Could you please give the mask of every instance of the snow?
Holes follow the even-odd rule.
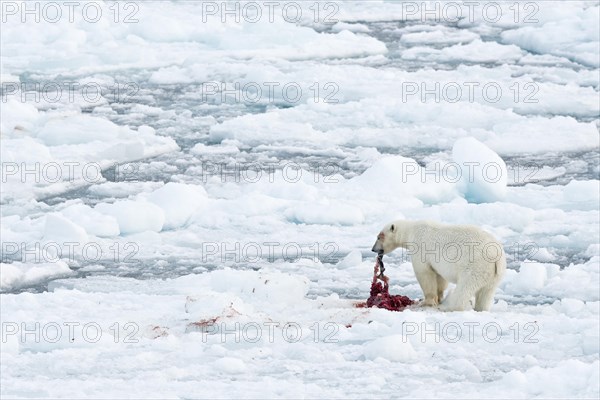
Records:
[[[364,352],[366,359],[377,361],[381,359],[397,362],[407,363],[415,360],[417,355],[412,346],[405,336],[399,335],[391,335],[376,339],[365,345]]]
[[[206,398],[455,398],[598,398],[600,394],[600,210],[598,72],[600,6],[597,1],[474,3],[471,16],[466,3],[430,2],[297,2],[303,14],[290,23],[277,5],[271,21],[264,2],[259,22],[222,16],[223,2],[92,3],[103,12],[98,22],[87,22],[77,4],[73,21],[35,22],[31,13],[23,24],[18,4],[3,4],[1,75],[0,308],[2,322],[0,397],[13,398]],[[382,225],[394,219],[427,220],[480,226],[503,242],[509,265],[490,312],[445,312],[416,305],[400,312],[354,307],[368,297],[374,258],[371,248]],[[423,298],[407,253],[399,249],[384,258],[391,293]],[[49,92],[30,88],[37,84],[62,84],[63,92],[55,102]],[[233,2],[226,5],[249,10],[252,18],[254,2]],[[287,84],[301,89],[297,98],[282,89]],[[502,13],[494,22],[485,11]],[[214,15],[202,7],[218,6]]]
[[[93,321],[101,328],[100,339],[94,343],[84,340],[83,326],[73,327],[73,341],[66,340],[67,328],[62,324],[61,340],[55,343],[36,342],[19,339],[21,331],[10,335],[12,351],[2,354],[6,362],[15,360],[24,350],[37,357],[13,366],[15,375],[22,367],[39,373],[58,351],[70,356],[70,362],[98,358],[100,353],[122,366],[143,362],[145,372],[161,369],[160,384],[147,382],[136,373],[127,381],[108,375],[111,397],[133,386],[142,394],[157,390],[161,393],[182,390],[195,394],[204,389],[188,385],[186,381],[213,379],[218,386],[236,374],[256,374],[260,382],[281,382],[256,388],[256,393],[274,394],[291,392],[304,378],[293,377],[294,372],[311,361],[318,372],[345,377],[359,383],[355,388],[357,396],[366,396],[374,383],[382,395],[390,395],[399,389],[391,382],[398,378],[407,383],[423,379],[439,388],[441,396],[450,396],[459,381],[467,396],[490,395],[499,389],[510,393],[551,394],[551,390],[528,379],[558,379],[554,390],[592,394],[598,364],[593,352],[579,359],[556,360],[558,354],[579,354],[594,347],[582,332],[595,326],[590,318],[598,309],[598,301],[580,301],[568,299],[558,306],[522,305],[505,311],[493,310],[493,316],[472,312],[458,314],[422,311],[388,312],[384,310],[356,311],[349,300],[305,297],[308,279],[276,271],[281,265],[275,265],[268,271],[246,271],[224,270],[161,281],[106,277],[54,281],[48,293],[36,295],[23,305],[15,295],[5,295],[3,307],[10,311],[19,306],[24,317],[49,325],[51,321]],[[55,379],[75,370],[65,364],[66,370],[54,368],[43,390],[46,395],[61,396],[70,392]],[[330,380],[312,384],[328,396],[342,393],[341,388]],[[84,307],[93,308],[94,317],[86,316],[65,302],[68,298]],[[577,381],[566,381],[560,376],[565,368],[576,368],[579,377]],[[429,392],[421,386],[412,384],[403,389],[408,397]],[[124,325],[133,316],[136,326],[135,342],[127,343],[125,337],[134,330]],[[86,392],[94,389],[94,382],[82,381],[79,389]],[[199,330],[192,325],[216,317],[216,321]],[[95,326],[87,328],[86,337],[97,339]],[[79,367],[83,373],[92,373],[93,367],[88,363]],[[434,368],[436,374],[422,375],[424,367]],[[551,338],[557,339],[552,350],[546,345]],[[282,304],[273,299],[286,300],[284,293],[290,293],[289,299]],[[570,324],[578,324],[577,335],[570,329]],[[242,382],[249,384],[249,378],[240,375]],[[15,377],[12,386],[25,379]],[[113,311],[127,305],[117,316]],[[287,323],[299,324],[301,332]],[[118,344],[114,342],[115,332],[119,332]],[[234,383],[230,390],[242,390]],[[47,318],[60,313],[60,318]],[[469,338],[468,326],[474,334]],[[368,375],[374,368],[378,374]],[[280,379],[288,380],[284,387]]]
[[[218,370],[228,374],[239,374],[243,373],[247,371],[247,367],[243,361],[237,358],[229,357],[225,357],[218,359],[215,363],[215,368]]]

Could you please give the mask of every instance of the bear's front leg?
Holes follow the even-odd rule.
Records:
[[[442,301],[444,297],[444,292],[448,286],[448,283],[443,277],[436,273],[437,283],[437,287],[438,303],[442,303]]]
[[[413,268],[417,279],[422,289],[424,295],[424,299],[421,304],[424,306],[437,306],[439,301],[438,296],[438,288],[437,273],[427,264],[413,261]]]

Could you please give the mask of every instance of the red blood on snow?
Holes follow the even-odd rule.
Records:
[[[378,282],[379,258],[378,258],[374,269],[374,273],[370,291],[370,297],[367,299],[366,304],[362,303],[358,303],[357,307],[374,307],[383,308],[392,311],[401,311],[408,306],[414,304],[413,300],[406,296],[398,295],[390,295],[389,292],[389,283],[388,285],[389,278],[383,275],[383,282],[385,283]]]

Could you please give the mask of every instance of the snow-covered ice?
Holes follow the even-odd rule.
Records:
[[[0,310],[1,314],[0,398],[21,398],[587,398],[600,397],[600,37],[599,1],[489,2],[281,2],[158,2],[26,2],[2,2],[0,97],[1,216]],[[416,305],[401,312],[354,307],[368,297],[374,258],[370,250],[381,225],[399,218],[479,225],[503,242],[509,265],[490,312],[445,312]],[[391,292],[419,299],[423,296],[406,253],[399,250],[385,257]]]

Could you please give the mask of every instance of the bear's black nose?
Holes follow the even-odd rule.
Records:
[[[383,253],[383,249],[379,240],[377,240],[373,246],[372,248],[372,252],[379,253]]]

